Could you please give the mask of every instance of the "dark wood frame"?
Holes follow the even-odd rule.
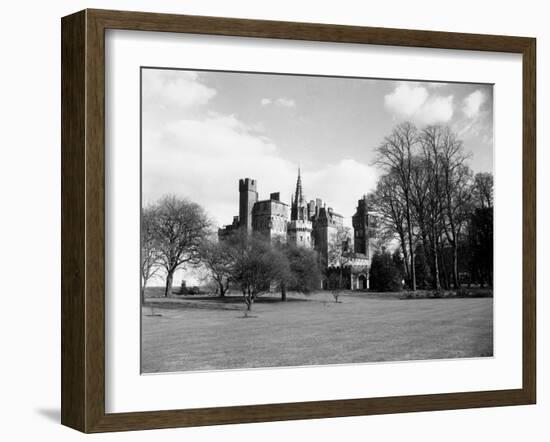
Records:
[[[86,10],[62,18],[62,338],[62,423],[84,432],[96,432],[332,417],[527,404],[534,404],[536,399],[536,135],[536,40],[532,38],[332,25],[100,10]],[[523,385],[520,389],[291,403],[105,414],[105,306],[104,302],[105,198],[105,86],[104,81],[105,29],[154,31],[366,44],[519,53],[523,58]]]

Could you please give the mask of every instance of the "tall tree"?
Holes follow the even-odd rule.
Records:
[[[286,289],[302,293],[309,293],[319,288],[322,277],[321,269],[317,252],[313,250],[303,247],[299,247],[288,243],[284,248],[285,256],[288,261],[289,271],[285,280],[281,282],[282,294],[282,299],[286,301]],[[285,296],[283,296],[283,289],[284,287]]]
[[[236,234],[231,240],[235,253],[235,263],[233,270],[232,279],[240,286],[246,308],[245,317],[251,309],[254,302],[261,294],[268,292],[273,284],[279,283],[286,278],[289,272],[289,267],[288,262],[281,250],[271,245],[270,241],[259,235]]]
[[[493,176],[491,173],[481,172],[476,174],[474,178],[474,182],[472,188],[472,196],[475,203],[477,207],[482,208],[493,208],[493,191],[494,183]]]
[[[402,195],[400,194],[398,183],[399,179],[394,171],[380,177],[375,192],[369,195],[369,199],[370,205],[378,215],[379,226],[378,231],[386,243],[392,240],[397,236],[399,239],[404,261],[405,277],[409,284],[411,283],[410,275],[408,246],[407,225]]]
[[[440,127],[436,129],[441,131],[440,144],[438,148],[441,159],[442,194],[443,198],[442,206],[444,215],[443,230],[452,250],[452,275],[454,288],[459,288],[460,284],[458,273],[458,255],[459,241],[462,230],[468,218],[467,214],[471,196],[471,187],[472,173],[470,169],[465,163],[470,156],[464,153],[463,145],[454,132],[447,127]]]
[[[174,272],[186,264],[198,264],[200,260],[200,246],[207,236],[211,223],[201,206],[186,199],[182,199],[173,195],[169,195],[164,197],[155,204],[155,213],[154,234],[161,264],[166,275],[165,297],[171,294]]]
[[[439,152],[439,148],[442,134],[438,126],[428,126],[421,131],[420,138],[420,142],[422,149],[423,162],[422,163],[426,173],[426,216],[428,224],[427,228],[429,240],[431,248],[430,252],[432,262],[434,290],[441,290],[439,254],[440,250],[440,242],[442,230],[443,205],[441,159]]]
[[[426,289],[427,275],[430,273],[427,267],[427,253],[431,250],[429,229],[430,223],[430,187],[431,183],[430,162],[420,153],[413,158],[411,176],[411,201],[413,208],[413,214],[415,222],[422,245],[415,245],[415,266],[417,283]],[[420,252],[423,256],[418,256]]]
[[[470,259],[470,268],[471,278],[474,282],[478,282],[482,287],[486,284],[492,285],[493,277],[493,176],[489,173],[477,173],[474,178],[474,182],[472,185],[472,201],[473,211],[470,215],[470,222],[468,226],[468,255]]]
[[[327,258],[326,268],[338,269],[338,289],[340,290],[344,288],[344,279],[343,281],[344,270],[350,263],[353,259],[353,254],[350,248],[351,234],[349,228],[343,226],[339,226],[329,231]]]
[[[141,219],[141,277],[142,281],[141,290],[141,299],[142,305],[145,301],[145,291],[147,283],[150,279],[158,273],[161,268],[161,261],[156,242],[155,235],[156,210],[155,206],[150,205],[142,210]]]
[[[218,286],[218,290],[220,297],[224,297],[228,290],[232,277],[235,264],[235,254],[234,250],[227,241],[217,241],[210,239],[202,242],[200,249],[200,259],[207,270],[210,276]]]
[[[411,122],[405,122],[395,127],[390,135],[384,138],[383,142],[377,149],[377,163],[384,167],[390,172],[395,173],[398,178],[397,183],[403,198],[404,212],[406,223],[410,261],[409,270],[410,268],[411,289],[416,291],[416,282],[414,256],[413,237],[413,223],[411,201],[411,178],[413,157],[417,149],[418,143],[418,130]]]
[[[376,291],[398,291],[402,288],[401,281],[402,276],[399,268],[392,256],[389,252],[384,250],[382,251],[377,251],[373,256],[370,273],[370,288]]]

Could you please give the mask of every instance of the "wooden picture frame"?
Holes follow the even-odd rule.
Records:
[[[62,18],[62,322],[62,424],[84,432],[97,432],[333,417],[528,404],[535,404],[536,396],[536,153],[536,42],[533,38],[301,23],[99,10],[86,10]],[[523,385],[519,389],[289,403],[107,414],[105,410],[105,86],[105,33],[107,29],[151,31],[314,41],[516,53],[522,55],[523,75],[523,354]]]

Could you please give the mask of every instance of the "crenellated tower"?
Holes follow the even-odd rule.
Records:
[[[239,226],[248,232],[252,232],[252,212],[254,205],[258,200],[257,181],[249,178],[239,179]]]
[[[354,231],[354,252],[356,253],[365,255],[366,259],[370,260],[372,252],[371,247],[374,235],[375,223],[375,219],[374,215],[369,213],[367,197],[364,195],[361,199],[359,199],[356,211],[352,218],[352,223]]]

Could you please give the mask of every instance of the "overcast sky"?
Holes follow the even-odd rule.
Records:
[[[145,204],[167,193],[173,193],[200,203],[218,225],[231,223],[233,215],[238,215],[238,178],[245,177],[257,179],[260,199],[268,198],[270,192],[280,192],[282,200],[288,203],[295,186],[298,164],[302,170],[304,193],[308,199],[321,198],[345,217],[349,226],[358,199],[373,189],[380,172],[372,163],[375,149],[397,123],[408,119],[420,127],[435,123],[448,124],[460,134],[467,151],[472,153],[471,167],[476,171],[493,171],[493,98],[492,86],[475,84],[429,83],[383,80],[172,70],[142,69],[143,123],[143,200]]]

